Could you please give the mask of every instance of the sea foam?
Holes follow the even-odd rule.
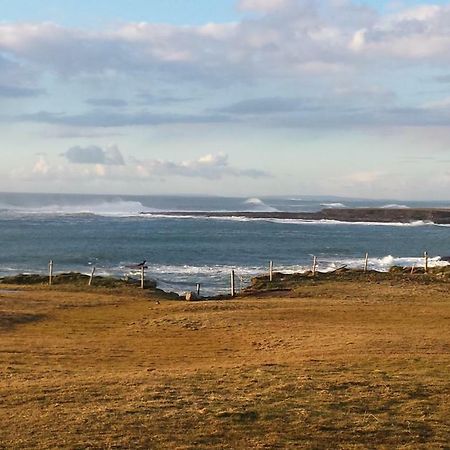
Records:
[[[268,205],[258,198],[249,198],[243,202],[244,205],[249,206],[251,207],[250,211],[265,212],[273,212],[278,211],[277,209]]]
[[[0,210],[19,215],[74,215],[89,214],[101,216],[116,216],[120,217],[137,216],[144,210],[150,210],[137,201],[126,201],[120,200],[92,202],[84,204],[60,204],[56,203],[40,206],[20,206],[4,204],[0,205]]]
[[[321,203],[320,205],[326,208],[346,208],[346,205],[342,203],[338,202],[334,203]]]
[[[387,204],[382,206],[379,208],[386,209],[410,209],[410,207],[406,205],[402,204]]]

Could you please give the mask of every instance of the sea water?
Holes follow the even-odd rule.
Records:
[[[450,255],[450,227],[420,222],[405,224],[344,223],[333,221],[315,221],[237,218],[233,216],[218,218],[164,216],[164,212],[183,211],[274,211],[309,212],[328,207],[381,207],[385,208],[432,207],[450,207],[450,202],[403,202],[314,197],[231,198],[189,196],[101,196],[53,194],[0,194],[0,276],[22,273],[46,273],[49,260],[54,260],[54,273],[72,271],[89,273],[94,265],[98,275],[126,276],[130,271],[129,266],[146,260],[148,267],[147,276],[156,280],[159,288],[181,292],[195,289],[196,283],[201,283],[204,294],[217,294],[227,292],[230,270],[235,269],[238,288],[247,285],[253,276],[267,272],[269,260],[274,260],[274,270],[286,272],[304,271],[310,267],[313,255],[318,258],[319,270],[328,271],[345,264],[349,267],[362,267],[365,253],[369,252],[369,267],[378,270],[388,270],[391,265],[423,265],[423,253],[426,249],[432,258],[430,264],[441,264],[437,257]],[[158,215],[146,215],[142,212],[152,212]]]

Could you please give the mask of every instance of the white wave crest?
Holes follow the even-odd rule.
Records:
[[[253,217],[235,216],[231,214],[229,216],[215,215],[213,211],[207,216],[199,216],[187,213],[174,213],[168,214],[165,212],[151,212],[140,215],[141,217],[149,219],[175,219],[198,220],[212,220],[225,221],[248,222],[265,222],[292,225],[304,225],[355,226],[374,226],[397,227],[410,227],[431,226],[450,227],[450,224],[436,224],[430,221],[396,222],[351,222],[326,219],[319,219],[315,220],[305,219],[284,219],[265,217]]]
[[[278,211],[277,209],[270,206],[263,202],[261,199],[253,197],[248,199],[243,202],[244,205],[250,205],[251,207],[251,211],[266,212],[271,212]]]
[[[227,264],[219,265],[157,264],[150,261],[146,273],[147,278],[155,280],[158,287],[164,290],[176,292],[180,294],[195,289],[197,283],[201,283],[201,292],[205,295],[225,294],[229,292],[229,278],[231,269],[235,271],[236,279],[236,286],[239,291],[249,285],[253,277],[267,274],[269,265],[240,265],[234,266]],[[368,269],[386,273],[392,266],[409,267],[424,267],[424,258],[415,256],[402,257],[390,255],[379,257],[371,257],[368,261]],[[317,271],[322,272],[329,272],[343,266],[352,269],[362,269],[364,265],[364,255],[360,257],[341,257],[319,256],[317,262]],[[140,275],[139,271],[134,271],[126,267],[127,263],[123,262],[116,266],[105,266],[97,265],[96,274],[102,276],[112,276],[121,278],[128,274],[138,280]],[[275,260],[274,271],[288,274],[297,273],[304,273],[311,270],[312,256],[310,261],[304,259],[300,264],[278,264]],[[1,267],[0,276],[10,275],[16,273],[46,273],[42,267],[36,267],[32,269],[21,266],[14,267]],[[430,257],[428,261],[429,267],[448,266],[449,262],[441,261],[439,256]],[[68,265],[60,268],[60,272],[71,271],[79,271],[81,267]],[[81,271],[89,275],[90,269]]]
[[[338,202],[334,203],[321,203],[320,206],[322,206],[326,208],[346,208],[346,205],[342,203]]]
[[[368,266],[369,270],[374,270],[380,272],[388,272],[390,268],[394,266],[405,267],[424,267],[425,263],[424,257],[418,257],[414,256],[406,257],[400,257],[389,255],[381,257],[368,258]],[[345,266],[351,269],[362,269],[364,266],[365,259],[363,255],[361,258],[337,258],[333,261],[328,257],[318,258],[318,265],[317,270],[321,272],[329,272],[335,270],[340,267]],[[428,258],[428,263],[429,267],[441,267],[450,265],[450,263],[445,261],[441,261],[439,256]],[[310,270],[312,267],[306,267],[305,270]]]
[[[145,207],[139,201],[133,201],[116,200],[112,201],[101,201],[96,203],[80,204],[54,204],[36,207],[25,207],[2,205],[7,207],[3,208],[0,204],[0,208],[14,213],[23,215],[27,214],[42,215],[66,215],[89,214],[103,216],[114,216],[121,217],[138,216],[144,209],[148,211],[150,209]]]
[[[387,204],[382,206],[379,208],[386,209],[410,209],[410,207],[406,205],[400,204]]]

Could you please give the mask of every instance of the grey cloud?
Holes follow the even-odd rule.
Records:
[[[435,76],[434,80],[440,83],[450,83],[450,75],[444,75],[436,77]]]
[[[319,2],[297,1],[287,3],[281,10],[258,19],[244,20],[240,23],[220,24],[209,24],[202,26],[179,26],[144,23],[130,23],[112,30],[96,32],[71,29],[47,23],[39,24],[0,25],[0,48],[31,63],[66,76],[72,76],[90,73],[102,74],[109,70],[132,75],[163,72],[166,77],[206,83],[238,82],[280,73],[289,74],[302,71],[302,65],[314,64],[331,65],[347,64],[355,57],[347,47],[351,35],[361,27],[371,26],[377,19],[374,11],[350,4],[331,2],[324,7]]]
[[[114,73],[145,79],[154,79],[162,74],[167,79],[212,86],[253,81],[257,79],[276,79],[281,76],[294,78],[318,73],[330,79],[338,71],[367,71],[385,61],[401,64],[408,60],[414,61],[449,62],[450,46],[450,7],[440,6],[437,13],[420,16],[419,12],[396,16],[384,16],[367,7],[348,1],[317,1],[247,0],[247,4],[266,7],[268,13],[260,17],[247,18],[238,23],[182,26],[142,23],[130,23],[105,31],[77,30],[48,23],[36,24],[0,24],[0,50],[32,66],[68,77]],[[149,103],[160,100],[148,97]],[[165,102],[176,101],[166,97]]]
[[[217,109],[217,111],[233,115],[269,115],[285,113],[285,114],[299,112],[320,112],[324,110],[330,109],[354,110],[358,108],[365,107],[369,104],[373,106],[391,104],[396,98],[394,93],[390,91],[376,86],[362,87],[352,86],[354,87],[342,87],[336,88],[319,96],[303,97],[264,97],[247,99],[239,101]]]
[[[267,13],[280,10],[285,8],[289,3],[293,4],[293,0],[239,0],[237,5],[240,10],[247,11],[245,10],[261,13]]]
[[[435,5],[420,5],[381,19],[370,27],[362,28],[354,34],[354,39],[351,46],[359,58],[366,61],[370,58],[379,62],[387,61],[402,66],[407,66],[412,63],[426,62],[440,68],[444,65],[448,65],[450,61],[449,55],[450,43],[450,5],[439,6]]]
[[[423,108],[347,108],[345,109],[330,109],[315,115],[299,115],[295,117],[284,118],[276,121],[278,126],[297,127],[323,127],[334,128],[363,127],[434,127],[448,126],[450,122],[450,112],[446,111],[433,111]]]
[[[140,161],[136,162],[140,169],[142,175],[149,176],[153,174],[165,176],[198,177],[208,179],[219,179],[225,176],[256,178],[270,177],[271,175],[267,172],[255,169],[242,169],[231,166],[228,161],[228,156],[224,154],[208,154],[196,160],[190,161],[177,162],[165,160],[155,160]]]
[[[218,114],[212,115],[194,115],[172,114],[155,114],[147,112],[133,113],[88,112],[83,114],[73,115],[43,111],[35,113],[22,115],[15,118],[17,120],[41,123],[80,127],[97,127],[102,128],[136,126],[154,126],[170,124],[192,124],[215,123],[226,122],[230,120],[227,116]]]
[[[15,58],[13,54],[6,56],[6,54],[1,51],[1,41],[0,44],[0,97],[9,98],[20,98],[33,97],[46,94],[45,90],[39,88],[39,74],[34,70],[24,61],[20,58]]]
[[[246,3],[267,6],[268,15],[244,19],[238,23],[182,26],[142,23],[125,24],[115,29],[97,32],[67,28],[48,23],[36,24],[0,24],[0,49],[23,61],[69,77],[88,74],[104,74],[111,71],[132,76],[146,76],[161,73],[173,79],[205,84],[239,82],[282,75],[292,77],[299,74],[315,71],[332,78],[334,70],[354,70],[377,66],[385,59],[398,64],[400,60],[449,62],[450,38],[450,6],[430,7],[430,13],[410,12],[398,16],[381,15],[371,8],[348,1],[310,1],[253,0]]]
[[[136,113],[125,114],[117,113],[93,112],[77,115],[59,114],[42,111],[37,113],[18,116],[15,120],[58,125],[74,128],[116,128],[134,126],[154,126],[180,124],[210,124],[243,123],[267,127],[319,127],[342,128],[359,126],[363,127],[396,126],[447,126],[450,121],[450,108],[403,107],[387,102],[361,102],[355,99],[337,96],[337,97],[301,99],[269,98],[252,99],[234,103],[216,110],[210,114],[200,115]]]
[[[266,98],[257,98],[240,101],[219,109],[219,111],[232,114],[241,114],[245,115],[250,114],[263,114],[286,113],[313,108],[306,99],[294,98],[272,97],[268,97]]]
[[[40,134],[43,138],[60,139],[84,139],[82,140],[91,139],[107,138],[110,140],[119,136],[123,136],[123,132],[119,129],[113,130],[109,128],[86,128],[72,127],[59,126],[55,127],[47,128],[45,130],[41,130]]]
[[[223,106],[209,114],[166,114],[147,112],[90,111],[82,114],[57,114],[44,111],[20,116],[19,120],[76,127],[106,128],[145,125],[209,123],[236,121],[264,121],[266,117],[278,115],[273,123],[287,126],[329,124],[333,126],[378,125],[392,120],[397,123],[433,125],[444,123],[448,118],[444,112],[392,108],[395,98],[388,90],[368,91],[349,88],[332,91],[343,81],[351,85],[353,81],[384,78],[398,68],[414,69],[420,64],[443,71],[450,63],[450,6],[426,6],[404,10],[398,14],[382,14],[348,0],[287,0],[244,0],[243,4],[254,5],[267,13],[260,15],[252,15],[238,23],[182,26],[141,23],[131,23],[101,31],[77,30],[47,23],[37,24],[0,24],[0,69],[7,66],[16,71],[26,66],[42,73],[55,73],[68,78],[115,77],[122,82],[135,82],[139,87],[175,83],[177,93],[198,87],[222,87],[233,83],[255,85],[259,91],[265,87],[267,91],[286,82],[294,88],[293,98],[271,97],[250,99]],[[144,95],[136,100],[142,104],[163,106],[191,100],[190,96],[178,98],[174,95]],[[91,98],[87,103],[100,107],[120,107],[118,99]],[[321,92],[322,98],[301,98],[304,92]],[[414,81],[413,73],[408,72],[401,75],[410,77]],[[0,84],[7,84],[0,72]],[[2,52],[12,56],[7,60],[2,56]],[[440,82],[449,82],[442,76]]]
[[[18,86],[6,85],[0,85],[0,97],[11,98],[31,97],[35,97],[44,94],[45,91],[38,89]]]
[[[265,126],[276,126],[297,127],[319,126],[342,127],[359,125],[364,126],[371,124],[376,126],[383,125],[389,121],[400,124],[418,119],[423,116],[407,108],[402,110],[395,107],[395,97],[393,93],[375,87],[369,88],[340,88],[320,97],[301,98],[271,97],[254,98],[241,101],[216,109],[220,112],[225,113],[237,120],[244,120],[248,123],[253,123]],[[442,116],[425,114],[431,122],[441,120]]]
[[[297,114],[284,117],[267,118],[265,123],[280,127],[309,128],[317,128],[330,129],[334,128],[343,129],[355,127],[397,127],[426,126],[430,127],[437,126],[444,126],[449,123],[450,116],[448,114],[434,113],[418,108],[377,108],[350,107],[346,108],[330,108],[321,110],[314,114]]]
[[[196,99],[194,97],[179,97],[168,95],[156,95],[145,93],[140,93],[136,95],[139,104],[146,105],[158,105],[180,103],[188,102]]]
[[[128,102],[124,100],[115,98],[91,98],[84,101],[88,104],[93,106],[104,107],[124,107],[128,105]]]
[[[62,154],[69,162],[77,164],[93,164],[116,165],[125,165],[124,159],[118,148],[114,146],[103,149],[97,146],[93,145],[86,147],[82,147],[78,146],[72,147]]]

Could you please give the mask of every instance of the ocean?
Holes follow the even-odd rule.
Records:
[[[381,207],[385,208],[434,207],[450,207],[450,202],[411,202],[360,200],[331,197],[293,197],[232,198],[189,196],[125,196],[49,194],[24,194],[2,193],[0,197],[0,276],[22,273],[47,273],[49,260],[53,260],[55,273],[73,271],[89,274],[95,265],[97,275],[126,276],[130,271],[129,266],[146,260],[148,267],[147,276],[155,280],[159,288],[180,293],[195,289],[196,283],[201,283],[204,294],[220,294],[228,291],[230,270],[235,269],[238,289],[247,285],[253,276],[267,272],[269,261],[273,259],[275,271],[292,272],[309,270],[314,255],[318,258],[318,271],[328,271],[345,264],[349,267],[362,267],[365,253],[369,252],[369,268],[386,271],[393,265],[423,265],[423,251],[428,251],[432,264],[441,264],[439,256],[450,256],[450,226],[420,222],[401,224],[345,223],[333,221],[313,221],[239,218],[233,216],[218,218],[164,216],[164,212],[183,211],[273,211],[312,212],[328,207]],[[158,215],[143,215],[142,212],[152,212]]]

